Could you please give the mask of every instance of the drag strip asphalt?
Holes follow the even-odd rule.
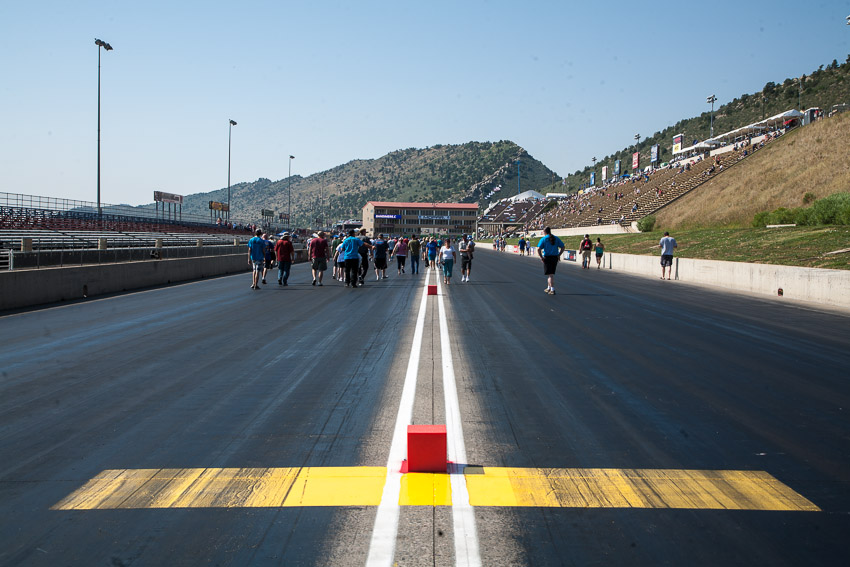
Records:
[[[844,537],[850,528],[850,317],[845,313],[600,270],[558,266],[555,297],[542,293],[546,283],[539,259],[479,250],[469,283],[462,283],[458,266],[450,284],[425,300],[411,423],[444,425],[454,412],[444,397],[444,352],[450,352],[467,463],[454,463],[470,492],[460,502],[473,514],[482,565],[826,565],[844,563],[850,554]],[[261,291],[251,291],[249,273],[0,316],[0,565],[366,565],[423,294],[425,275],[396,275],[349,290],[328,277],[323,287],[311,286],[308,265],[295,265],[290,287],[279,287],[273,276]],[[402,475],[394,557],[398,565],[456,565],[453,475]],[[446,302],[442,330],[437,299]]]

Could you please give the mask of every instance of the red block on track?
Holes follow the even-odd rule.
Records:
[[[445,425],[408,425],[408,472],[447,472],[447,431]]]
[[[437,285],[428,285],[428,295],[437,295]]]

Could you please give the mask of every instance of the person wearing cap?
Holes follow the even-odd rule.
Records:
[[[389,244],[384,238],[384,234],[379,234],[377,238],[372,242],[373,246],[374,264],[376,276],[376,280],[386,279],[387,259],[389,248]]]
[[[462,282],[468,282],[471,272],[471,263],[473,258],[475,243],[470,239],[468,234],[464,234],[458,247],[461,258],[461,264]]]
[[[416,235],[412,235],[408,244],[410,264],[412,274],[419,274],[419,268],[421,248],[421,244]]]
[[[288,286],[288,280],[292,264],[294,260],[294,248],[290,239],[292,235],[288,232],[284,232],[281,237],[276,243],[274,248],[278,264],[278,285]]]

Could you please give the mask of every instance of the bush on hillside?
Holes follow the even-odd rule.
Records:
[[[789,209],[781,207],[771,212],[760,212],[755,215],[752,223],[754,227],[762,227],[775,224],[796,224],[800,226],[831,225],[850,225],[850,193],[837,193],[816,201],[809,207],[795,208]]]
[[[653,215],[648,215],[638,220],[637,223],[638,230],[641,232],[651,232],[655,225],[656,221],[656,217]]]

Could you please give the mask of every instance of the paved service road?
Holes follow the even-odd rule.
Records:
[[[295,265],[290,287],[251,291],[249,275],[232,276],[0,316],[0,565],[365,565],[387,549],[398,565],[833,565],[847,563],[850,526],[850,314],[728,293],[696,286],[561,265],[556,280],[557,296],[546,295],[540,260],[480,250],[470,283],[461,283],[459,271],[439,296],[425,295],[425,274],[396,276],[352,291],[329,279],[324,287],[309,286],[308,265]],[[398,474],[391,450],[399,425],[449,423],[450,457],[457,448],[450,437],[461,430],[466,462],[453,465],[454,474]],[[460,423],[452,425],[454,387],[446,368],[453,369]]]

